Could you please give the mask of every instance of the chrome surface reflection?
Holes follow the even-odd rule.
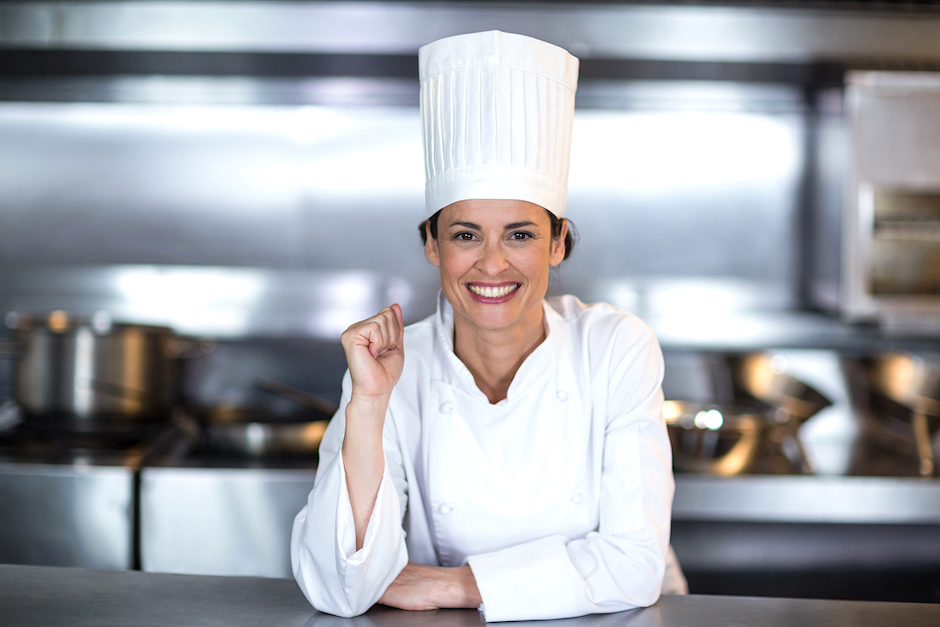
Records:
[[[211,575],[244,575],[272,577],[291,577],[289,547],[292,521],[304,504],[313,484],[314,470],[231,468],[194,468],[148,467],[141,470],[141,569],[145,571]]]
[[[133,549],[134,520],[133,509],[133,471],[124,467],[107,467],[78,463],[64,466],[24,465],[0,461],[0,501],[3,505],[4,515],[0,517],[0,563],[79,567],[114,570],[130,569],[134,566]]]

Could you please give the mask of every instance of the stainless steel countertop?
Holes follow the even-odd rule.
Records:
[[[241,625],[296,626],[319,626],[350,625],[374,627],[425,625],[460,626],[484,624],[477,610],[450,610],[411,613],[377,606],[361,617],[345,619],[317,613],[307,603],[293,580],[238,577],[213,577],[24,566],[0,565],[0,613],[4,623],[21,627],[68,625],[173,625],[237,627]],[[802,625],[851,625],[861,627],[891,624],[913,627],[940,625],[940,604],[919,604],[691,595],[663,597],[651,608],[605,615],[595,615],[555,622],[570,627],[625,625],[633,627],[699,627],[737,625],[783,626]],[[545,626],[552,622],[524,623]]]

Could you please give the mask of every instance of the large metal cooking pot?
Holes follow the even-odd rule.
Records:
[[[18,314],[7,317],[14,329],[15,377],[15,399],[25,411],[25,420],[39,422],[109,420],[114,419],[138,421],[169,418],[169,409],[178,402],[180,394],[182,342],[170,328],[136,324],[114,323],[104,314],[87,317],[70,315],[60,310],[47,314]]]

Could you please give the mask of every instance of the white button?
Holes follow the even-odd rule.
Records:
[[[557,391],[556,396],[559,401],[564,402],[567,400],[568,396],[566,392],[562,390],[558,390],[560,391]]]
[[[440,407],[440,409],[441,413],[448,414],[452,412],[453,410],[453,406],[449,403],[443,403]]]
[[[444,504],[440,506],[438,511],[442,514],[446,515],[450,514],[453,510],[453,506],[446,504]]]
[[[576,493],[576,494],[572,496],[571,501],[575,504],[581,504],[583,500],[583,498],[581,494],[580,493]]]

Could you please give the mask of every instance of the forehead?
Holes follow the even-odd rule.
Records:
[[[457,222],[467,222],[479,225],[483,227],[500,227],[504,225],[525,222],[529,222],[548,227],[550,222],[547,211],[543,207],[527,201],[500,199],[471,199],[459,201],[448,206],[441,210],[440,223],[446,227]]]

